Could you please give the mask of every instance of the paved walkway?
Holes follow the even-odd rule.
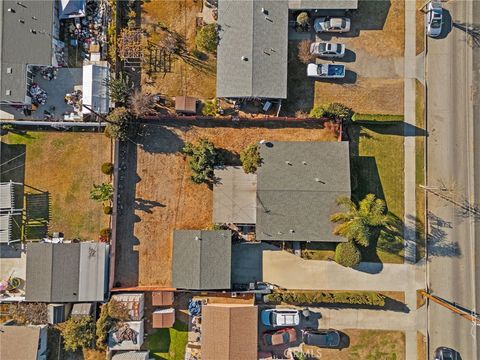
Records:
[[[405,249],[405,261],[409,263],[415,263],[416,259],[416,239],[415,224],[416,215],[415,182],[416,177],[415,137],[408,133],[414,128],[416,123],[415,102],[416,88],[415,84],[416,80],[416,36],[415,15],[417,11],[415,1],[405,1],[405,31],[404,82],[404,105],[405,127],[404,150],[404,204],[404,217],[405,225],[404,229]]]

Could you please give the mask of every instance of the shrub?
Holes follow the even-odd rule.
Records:
[[[405,121],[404,120],[404,115],[378,114],[364,114],[356,113],[351,117],[351,121],[361,123],[384,124],[386,125]]]
[[[64,349],[68,351],[76,351],[77,349],[90,348],[92,347],[95,336],[94,332],[96,327],[92,318],[88,316],[85,317],[77,317],[68,319],[67,321],[57,326],[61,332],[64,342]]]
[[[96,346],[99,350],[104,351],[106,350],[106,344],[108,333],[117,321],[124,321],[129,319],[128,310],[125,305],[114,300],[110,300],[109,302],[101,306],[100,315],[96,323]]]
[[[121,75],[116,78],[109,78],[104,80],[105,84],[107,87],[110,98],[115,102],[125,104],[127,100],[130,93],[130,89],[125,78]]]
[[[352,240],[344,243],[339,243],[336,248],[335,253],[334,260],[339,264],[346,267],[354,267],[360,263],[361,259],[361,254],[359,250]]]
[[[314,118],[322,118],[324,117],[335,120],[350,121],[352,117],[353,113],[352,109],[351,109],[344,105],[339,103],[332,103],[328,104],[324,104],[313,108],[310,112],[310,116]]]
[[[135,29],[137,25],[135,20],[133,19],[129,19],[127,23],[127,27],[130,29]]]
[[[258,167],[261,165],[262,159],[259,152],[258,145],[256,144],[252,144],[240,151],[240,159],[245,173],[255,173]]]
[[[297,16],[296,20],[299,25],[304,26],[308,25],[309,23],[309,16],[307,12],[302,12]]]
[[[202,110],[202,114],[206,116],[216,116],[217,114],[218,109],[216,99],[211,100],[213,101],[206,101],[203,106]]]
[[[189,158],[188,164],[192,172],[191,179],[194,183],[199,183],[208,182],[213,179],[213,169],[218,157],[218,151],[211,142],[206,139],[200,139],[199,143],[195,145],[187,142],[182,150],[183,154],[187,155]]]
[[[218,43],[218,39],[217,28],[216,24],[208,24],[204,26],[197,32],[195,41],[196,45],[200,50],[212,53],[216,53]]]
[[[350,292],[346,291],[342,292],[326,291],[283,291],[279,292],[274,292],[265,296],[265,300],[269,303],[286,303],[298,305],[337,304],[341,304],[362,305],[382,307],[385,306],[385,296],[379,293],[371,291],[360,291]]]
[[[136,19],[136,11],[132,10],[128,12],[128,15],[127,15],[129,19]]]
[[[131,96],[128,103],[131,113],[137,117],[142,117],[149,114],[156,114],[156,105],[157,107],[155,96],[152,94],[145,93],[140,90],[136,90]]]
[[[112,174],[114,169],[114,165],[112,163],[108,162],[102,164],[101,169],[102,173],[107,174],[105,175],[110,175]]]
[[[113,208],[111,206],[107,205],[103,207],[103,211],[105,215],[111,215],[113,211]]]
[[[297,56],[299,61],[305,64],[307,64],[313,61],[315,57],[310,53],[310,49],[311,41],[309,40],[302,40],[298,45],[298,54]]]
[[[102,237],[110,238],[111,234],[111,229],[109,228],[104,228],[100,230],[99,235]]]
[[[90,192],[90,198],[95,201],[104,202],[112,200],[114,192],[113,190],[113,186],[109,183],[103,183],[98,185],[94,184]]]
[[[118,107],[113,110],[107,117],[108,124],[105,129],[105,134],[111,138],[118,139],[124,142],[128,137],[130,133],[130,125],[131,115],[129,111],[124,107]]]

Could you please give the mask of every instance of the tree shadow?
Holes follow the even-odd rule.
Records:
[[[429,221],[429,230],[427,236],[427,244],[428,254],[433,256],[456,257],[460,256],[461,254],[460,248],[458,242],[453,242],[448,240],[447,235],[447,231],[444,229],[453,229],[452,223],[444,220],[436,215],[432,212],[428,211],[427,217]]]
[[[480,47],[480,26],[456,21],[454,21],[452,25],[454,29],[455,28],[458,29],[466,33],[470,38],[474,47]]]
[[[215,166],[241,166],[240,155],[237,153],[233,151],[227,149],[221,148],[216,148],[217,152],[218,165]]]
[[[137,210],[145,212],[151,214],[154,212],[151,210],[157,207],[166,207],[166,205],[159,203],[161,202],[156,201],[139,198],[136,198],[134,207],[136,211]]]
[[[413,136],[423,136],[428,137],[428,132],[424,129],[420,128],[408,123],[402,122],[390,122],[386,123],[384,122],[377,124],[370,124],[366,122],[361,124],[363,127],[379,134],[388,135],[392,135],[408,137]]]
[[[178,153],[182,150],[185,144],[183,140],[173,131],[163,126],[143,125],[142,134],[138,140],[141,149],[148,153],[154,154],[159,153],[173,154]]]

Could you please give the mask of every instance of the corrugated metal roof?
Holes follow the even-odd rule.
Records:
[[[106,85],[105,80],[109,78],[109,64],[105,61],[87,64],[83,66],[82,100],[84,104],[101,114],[107,114],[109,110],[109,102],[108,89]],[[92,112],[84,107],[82,107],[82,114],[88,114]]]
[[[213,223],[256,224],[256,197],[257,179],[256,174],[246,174],[241,167],[229,166],[215,169],[215,177],[219,180],[214,184],[213,193]]]
[[[112,360],[148,360],[149,358],[149,353],[145,351],[129,351],[127,352],[117,353],[113,355]]]
[[[14,188],[13,190],[13,185],[10,181],[6,183],[0,183],[0,209],[7,209],[9,210],[13,208],[13,194]]]
[[[273,142],[260,145],[260,153],[263,160],[262,166],[257,170],[257,211],[256,238],[260,240],[322,241],[344,241],[344,239],[332,234],[333,225],[329,219],[330,215],[337,210],[336,199],[340,196],[350,196],[350,166],[348,142]]]
[[[198,230],[175,230],[174,233],[172,266],[172,283],[174,287],[179,288],[197,290],[206,289],[229,289],[231,286],[231,231],[227,230],[216,231]]]
[[[106,244],[90,242],[82,243],[65,243],[61,244],[41,243],[28,244],[27,249],[26,296],[26,301],[52,302],[103,301],[106,287],[106,276],[108,249]]]

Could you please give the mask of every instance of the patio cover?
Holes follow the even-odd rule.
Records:
[[[109,101],[108,90],[105,81],[109,76],[109,64],[105,61],[98,61],[100,62],[90,63],[83,66],[83,104],[88,106],[88,107],[101,114],[107,114],[109,111]],[[84,106],[81,113],[85,114],[89,114],[92,112]]]
[[[257,179],[256,174],[246,174],[242,167],[232,166],[215,168],[214,174],[218,181],[214,184],[213,193],[213,223],[219,223],[250,224],[256,224],[256,201]]]
[[[0,215],[0,243],[9,243],[11,240],[10,216],[10,215],[6,214],[4,215]]]
[[[14,195],[13,184],[12,182],[9,182],[5,183],[1,183],[0,186],[0,209],[3,210],[8,210],[8,211],[12,210],[12,209],[14,205],[13,197]]]
[[[60,0],[61,9],[60,10],[60,19],[66,19],[70,18],[83,17],[85,16],[86,0]]]

